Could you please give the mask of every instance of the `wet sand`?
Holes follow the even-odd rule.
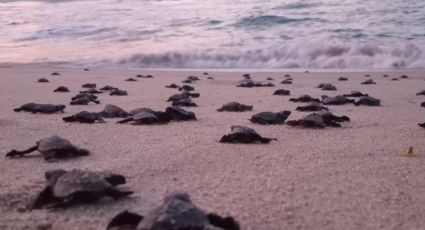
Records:
[[[0,131],[0,145],[4,154],[13,148],[24,149],[34,144],[38,139],[55,134],[68,139],[78,146],[89,149],[92,154],[88,157],[52,163],[46,162],[36,153],[22,159],[0,159],[0,229],[104,229],[111,217],[124,210],[136,211],[143,214],[154,207],[168,193],[174,191],[187,191],[197,205],[206,211],[235,216],[245,230],[318,229],[422,229],[425,224],[425,130],[416,124],[425,122],[425,109],[419,105],[425,98],[414,94],[425,88],[425,74],[419,71],[401,72],[368,72],[377,85],[361,85],[365,72],[344,72],[228,71],[208,71],[215,80],[207,80],[202,71],[95,69],[86,72],[81,68],[66,68],[32,65],[0,65],[0,72]],[[128,187],[136,192],[132,197],[115,202],[105,199],[90,205],[79,205],[63,210],[28,210],[24,207],[44,186],[44,171],[57,168],[70,169],[108,170],[126,175]],[[187,109],[196,113],[198,121],[172,122],[166,125],[140,126],[116,124],[117,119],[109,119],[103,124],[64,123],[61,118],[83,110],[100,111],[108,102],[128,110],[143,107],[164,110],[169,104],[166,99],[178,90],[163,87],[173,82],[179,84],[189,75],[199,76],[202,80],[193,84],[202,97],[192,100],[200,106]],[[329,107],[335,115],[348,115],[352,120],[341,128],[307,129],[280,125],[264,126],[251,123],[248,118],[257,112],[288,110],[293,111],[288,119],[297,119],[309,113],[296,112],[295,108],[302,104],[289,102],[289,98],[307,93],[313,96],[346,94],[352,90],[359,90],[382,100],[382,106],[374,107],[346,105]],[[99,88],[105,85],[112,85],[128,91],[129,96],[118,97],[100,94],[101,105],[69,106],[70,98],[82,90],[81,85],[88,82],[97,83]],[[261,135],[279,139],[268,144],[222,144],[217,141],[230,131],[230,125],[245,125],[255,129]],[[13,108],[29,102],[66,104],[65,113],[48,115],[13,112]],[[253,80],[263,80],[272,76],[277,87],[251,88],[234,87],[244,72],[250,72]],[[253,111],[238,113],[216,111],[223,103],[234,101],[254,106]],[[124,80],[137,74],[152,74],[155,78],[128,82]],[[334,83],[338,91],[325,91],[315,88],[320,83]],[[413,158],[399,156],[412,145],[420,156]],[[291,96],[273,96],[273,91],[281,88],[291,90]],[[279,85],[285,74],[291,74],[294,80],[292,85]],[[61,85],[67,86],[71,93],[53,93],[54,88]],[[37,79],[43,77],[49,79],[50,83],[36,83]],[[410,78],[390,81],[406,73]],[[348,81],[336,81],[340,76],[349,77]],[[61,76],[49,76],[54,71],[60,72]]]

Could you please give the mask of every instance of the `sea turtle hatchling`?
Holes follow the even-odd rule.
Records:
[[[55,92],[70,92],[70,91],[67,87],[63,86],[61,86],[57,87],[54,91]]]
[[[34,113],[51,114],[59,112],[63,113],[66,107],[65,105],[57,104],[42,104],[32,103],[28,103],[14,109],[15,112],[20,112],[22,111]]]
[[[311,97],[310,95],[305,95],[307,94],[303,95],[297,98],[290,98],[289,101],[294,102],[322,102],[319,99]]]
[[[348,81],[348,78],[344,77],[340,77],[339,76],[338,81]]]
[[[80,91],[80,93],[95,94],[101,94],[104,92],[99,90],[98,90],[95,88],[90,88],[84,91]]]
[[[197,104],[192,101],[191,98],[185,98],[177,101],[173,101],[172,104],[174,106],[192,107],[197,107]]]
[[[92,102],[96,104],[100,104],[100,101],[96,100],[97,98],[97,96],[91,94],[83,93],[84,94],[79,94],[71,99],[70,105],[88,105],[88,103]]]
[[[287,125],[294,126],[301,126],[309,128],[323,128],[327,126],[336,127],[341,127],[341,123],[340,125],[339,122],[345,122],[350,121],[350,118],[346,116],[336,116],[333,114],[329,112],[319,112],[317,113],[313,113],[306,116],[301,119],[297,120],[290,120],[286,122]]]
[[[322,104],[327,105],[342,105],[347,104],[354,103],[354,100],[346,98],[346,97],[339,95],[332,97],[324,95],[323,97],[322,95]]]
[[[180,86],[174,83],[171,84],[164,87],[168,88],[180,88]]]
[[[170,115],[164,112],[160,111],[155,111],[149,108],[141,108],[130,111],[129,113],[131,116],[125,119],[116,122],[122,124],[122,123],[133,122],[131,123],[137,125],[146,124],[161,124],[168,123],[172,119]]]
[[[366,85],[376,84],[377,83],[372,80],[372,79],[368,79],[368,80],[362,82],[361,84]]]
[[[300,106],[295,109],[298,111],[307,111],[311,112],[322,111],[326,111],[330,110],[328,108],[321,105],[320,103],[316,102],[310,102],[310,103],[304,106]]]
[[[252,115],[252,118],[251,116],[250,121],[254,123],[266,125],[269,124],[284,124],[284,123],[291,113],[290,111],[282,111],[280,112],[262,112]]]
[[[126,178],[122,175],[108,172],[80,170],[76,169],[68,171],[61,169],[47,171],[45,174],[46,186],[39,194],[32,205],[33,209],[53,208],[62,207],[67,207],[74,204],[85,203],[91,203],[96,201],[105,196],[117,199],[131,195],[133,191],[126,191],[118,189],[117,186],[126,183]]]
[[[421,91],[415,94],[418,95],[425,95],[425,90],[423,90]]]
[[[326,91],[336,91],[337,89],[334,85],[327,83],[322,83],[320,84],[316,87]]]
[[[373,97],[367,96],[363,96],[359,98],[359,100],[354,103],[357,106],[362,105],[375,106],[379,106],[381,105],[381,101],[378,99]]]
[[[127,91],[118,89],[114,89],[116,90],[111,90],[109,95],[112,96],[126,96],[128,95]]]
[[[214,213],[207,213],[202,210],[192,203],[191,199],[187,193],[176,192],[167,196],[159,206],[149,212],[144,216],[126,211],[120,213],[111,220],[106,229],[109,230],[240,230],[239,223],[232,218],[234,217],[222,217]]]
[[[347,97],[357,97],[368,96],[368,94],[365,94],[359,91],[354,90],[349,94],[345,94],[342,96]]]
[[[290,91],[288,90],[283,89],[279,89],[277,90],[272,94],[275,95],[281,95],[285,96],[290,95]]]
[[[63,117],[63,121],[68,122],[74,122],[87,123],[91,124],[96,122],[103,123],[105,122],[99,113],[95,112],[81,111],[71,116]]]
[[[76,147],[69,141],[65,139],[55,135],[55,136],[48,137],[37,141],[35,146],[33,146],[28,149],[23,151],[19,151],[14,149],[5,155],[8,157],[19,157],[30,153],[37,150],[40,152],[45,160],[49,160],[55,158],[64,158],[84,156],[88,155],[89,151],[85,149],[81,149]]]
[[[226,111],[229,112],[239,112],[250,111],[254,108],[253,107],[252,105],[245,105],[238,102],[229,102],[225,104],[220,108],[216,110],[220,112]]]
[[[184,90],[187,91],[193,91],[195,88],[192,86],[188,85],[184,85],[180,87],[179,90],[180,91]]]
[[[45,78],[41,78],[37,80],[37,82],[42,83],[48,83],[49,81],[49,80]]]
[[[126,79],[125,80],[125,81],[132,82],[136,81],[138,80],[131,77]]]
[[[278,140],[274,138],[266,138],[259,135],[254,129],[244,126],[231,126],[231,133],[227,135],[224,135],[220,140],[221,143],[262,143],[264,144],[269,143],[273,140]]]
[[[280,84],[292,84],[292,79],[286,79],[282,81],[281,80]]]
[[[177,106],[170,106],[172,107],[167,107],[165,112],[170,116],[172,120],[180,121],[195,120],[196,120],[196,116],[193,112],[185,110]]]
[[[108,85],[107,85],[101,88],[100,89],[100,90],[105,91],[117,90],[119,88],[115,87]]]
[[[99,112],[99,114],[101,117],[108,118],[123,118],[129,116],[129,113],[117,106],[111,104],[107,104],[103,110]]]
[[[94,83],[86,83],[81,86],[83,88],[96,88],[96,84]]]

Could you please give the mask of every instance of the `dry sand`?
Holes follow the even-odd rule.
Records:
[[[418,106],[425,98],[414,94],[425,87],[425,74],[421,72],[388,72],[389,78],[382,78],[383,71],[370,73],[378,85],[360,85],[366,72],[288,72],[282,71],[250,72],[254,80],[263,80],[269,76],[275,78],[276,87],[247,89],[234,87],[243,72],[231,71],[209,71],[216,80],[207,80],[201,71],[120,70],[96,69],[86,72],[79,68],[65,68],[31,65],[2,65],[0,69],[0,131],[0,144],[3,154],[14,148],[23,149],[41,138],[57,134],[92,152],[89,157],[54,163],[45,162],[36,152],[32,157],[0,160],[0,229],[104,229],[111,218],[120,211],[127,210],[145,213],[157,204],[167,193],[178,190],[188,192],[196,204],[207,211],[234,216],[245,230],[318,229],[425,229],[425,129],[418,127],[416,123],[425,122],[425,109]],[[127,175],[129,188],[136,192],[131,198],[118,201],[103,200],[92,205],[78,205],[65,210],[51,210],[29,211],[25,209],[26,203],[44,187],[44,171],[57,168],[72,169],[108,170]],[[296,128],[283,125],[263,126],[250,123],[248,119],[252,114],[263,111],[292,110],[291,120],[307,114],[295,111],[297,104],[288,101],[289,96],[271,96],[277,88],[289,89],[294,97],[307,93],[315,96],[344,94],[356,89],[382,99],[382,107],[329,106],[336,115],[348,115],[352,121],[341,128],[311,129]],[[106,124],[92,124],[64,123],[60,118],[83,110],[100,111],[108,102],[128,110],[141,107],[163,110],[169,105],[165,100],[177,90],[163,88],[171,82],[178,83],[192,73],[203,79],[194,84],[201,97],[194,100],[200,107],[188,109],[196,113],[198,120],[191,122],[173,122],[167,125],[139,126],[116,124],[117,119],[108,119]],[[68,106],[71,97],[79,91],[82,83],[93,82],[101,87],[107,84],[128,90],[130,96],[112,97],[106,94],[100,95],[101,105]],[[256,129],[262,136],[279,138],[267,145],[222,144],[218,142],[221,136],[229,132],[231,125],[246,125]],[[48,103],[62,103],[67,105],[65,114],[43,115],[13,112],[13,108],[29,102]],[[215,110],[229,100],[254,105],[253,112],[233,113],[220,113]],[[326,92],[313,87],[326,82],[335,83],[339,91]],[[153,74],[155,78],[129,82],[123,80],[138,74]],[[411,146],[420,153],[419,157],[411,158],[399,156]],[[278,85],[287,73],[294,77],[294,85]],[[60,85],[68,86],[72,93],[54,93],[53,89]],[[407,73],[409,78],[394,82],[389,79]],[[36,83],[39,77],[47,77],[51,83]],[[339,76],[350,77],[348,82],[337,82]],[[49,76],[52,71],[59,71],[62,76]]]

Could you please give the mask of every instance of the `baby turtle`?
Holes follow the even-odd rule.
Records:
[[[90,94],[84,93],[80,93],[72,98],[70,104],[73,105],[88,105],[88,103],[92,102],[96,104],[100,104],[100,101],[97,100],[97,96]]]
[[[51,75],[54,76],[60,76],[60,73],[56,72],[52,72]]]
[[[101,123],[103,123],[105,122],[99,113],[94,112],[82,111],[71,116],[63,117],[63,121],[67,122],[71,122],[90,123],[94,123],[97,121]]]
[[[168,88],[180,88],[180,86],[174,83],[171,84],[164,87]]]
[[[182,95],[194,98],[196,98],[200,97],[200,94],[192,91],[182,90],[181,93]]]
[[[425,123],[421,123],[423,124],[418,124],[420,127],[425,128]]]
[[[63,86],[61,86],[57,87],[54,91],[55,92],[70,92],[70,91],[67,87]]]
[[[352,100],[340,95],[332,97],[330,97],[325,95],[323,96],[322,97],[322,104],[327,105],[342,105],[352,103],[354,103],[354,100]]]
[[[283,95],[285,96],[290,95],[290,91],[288,90],[283,89],[279,89],[277,90],[272,94],[275,95]]]
[[[396,78],[392,78],[391,81],[398,81],[400,79]]]
[[[421,105],[421,107],[425,107],[425,102],[422,102]]]
[[[185,110],[177,106],[173,106],[171,107],[167,107],[165,112],[170,116],[172,120],[180,121],[195,120],[196,120],[196,116],[193,112]]]
[[[155,78],[151,75],[143,75],[139,74],[134,77],[143,78]]]
[[[246,105],[236,102],[230,102],[225,104],[220,108],[216,110],[220,112],[226,111],[229,112],[238,112],[251,111],[253,108],[253,106]]]
[[[138,80],[131,77],[129,79],[128,77],[125,81],[133,82]]]
[[[335,86],[331,84],[327,83],[320,83],[322,84],[318,84],[320,85],[316,87],[319,88],[323,89],[321,90],[329,91],[333,91],[337,90]]]
[[[257,86],[255,85],[257,84],[253,81],[248,79],[249,80],[246,80],[240,81],[238,85],[237,86],[237,87],[250,88]]]
[[[179,88],[179,91],[185,90],[186,91],[193,91],[195,88],[193,86],[187,85],[183,85],[183,86]]]
[[[377,83],[372,80],[373,79],[368,79],[370,80],[367,80],[361,83],[361,84],[366,85],[376,84]]]
[[[339,76],[338,81],[348,81],[348,78],[344,77],[340,77]]]
[[[113,96],[126,96],[128,95],[127,91],[118,89],[114,90],[111,90],[110,94],[108,95]]]
[[[66,106],[64,105],[46,104],[28,103],[14,109],[15,112],[20,112],[22,111],[36,113],[50,114],[54,113],[61,112],[63,113]]]
[[[123,118],[129,116],[129,113],[117,106],[111,104],[107,104],[104,109],[100,112],[99,113],[100,116],[106,118]]]
[[[340,122],[344,122],[349,121],[351,120],[346,116],[336,116],[329,112],[321,112],[317,113],[313,113],[308,115],[301,119],[297,120],[290,120],[285,123],[291,126],[301,126],[309,128],[323,128],[327,126],[336,127],[340,127],[342,126],[338,123]]]
[[[117,90],[119,88],[115,87],[108,85],[107,85],[101,88],[100,89],[100,90],[105,91]]]
[[[376,106],[380,106],[381,104],[380,100],[369,96],[363,96],[361,97],[360,97],[358,101],[354,103],[357,106],[361,105]]]
[[[47,183],[44,189],[39,194],[32,206],[35,209],[63,207],[67,207],[74,204],[85,203],[91,203],[96,201],[105,196],[117,199],[131,195],[133,191],[123,191],[118,189],[117,186],[126,183],[126,178],[119,174],[114,174],[109,172],[91,171],[80,170],[76,169],[69,171],[61,169],[47,171],[45,174],[45,178]]]
[[[318,111],[324,111],[322,110],[328,111],[329,109],[327,107],[321,106],[321,104],[317,102],[310,102],[308,105],[304,106],[300,106],[295,109],[298,111],[304,111],[302,112],[309,111],[313,112]]]
[[[171,121],[172,117],[168,114],[166,112],[160,111],[155,111],[149,108],[142,107],[142,108],[135,109],[129,112],[130,115],[133,116],[140,112],[145,112],[153,114],[158,118],[160,124],[161,123],[167,123]],[[134,120],[135,119],[131,119],[130,121]],[[117,122],[120,123],[124,123],[122,122]],[[128,121],[124,121],[127,122],[129,122]]]
[[[303,95],[297,98],[293,98],[289,99],[289,101],[296,102],[322,102],[319,99],[311,97],[310,95]]]
[[[231,133],[227,135],[224,135],[220,140],[221,143],[268,143],[273,140],[278,140],[274,138],[266,138],[259,135],[254,129],[244,126],[231,126]]]
[[[281,80],[280,84],[292,84],[292,79],[286,79],[282,81]]]
[[[188,95],[178,94],[173,94],[175,95],[170,96],[167,101],[168,102],[176,102],[186,98],[190,98],[189,97]]]
[[[40,80],[39,78],[37,82],[42,83],[47,83],[50,81],[48,79],[44,78],[40,78]]]
[[[368,96],[368,94],[364,94],[359,91],[354,90],[349,94],[345,94],[342,96],[347,97],[357,97]]]
[[[30,153],[37,150],[40,152],[45,160],[49,160],[55,158],[66,158],[84,156],[88,155],[89,151],[85,149],[80,149],[75,146],[69,141],[65,139],[58,136],[52,136],[40,140],[36,142],[36,145],[26,150],[22,151],[18,151],[14,149],[5,155],[8,157],[20,157]]]
[[[173,107],[174,106],[178,106],[193,107],[197,107],[197,104],[193,102],[190,98],[186,98],[176,101],[172,102]]]
[[[194,81],[201,81],[199,80],[201,79],[196,76],[189,76],[188,75],[187,80]]]
[[[275,80],[273,78],[269,77],[265,79],[269,81]]]
[[[206,213],[193,204],[188,194],[186,193],[173,193],[165,198],[161,205],[151,211],[144,217],[138,214],[125,211],[117,215],[107,226],[107,230],[240,230],[239,224],[231,217],[222,217],[213,213]]]
[[[157,116],[155,111],[149,110],[151,109],[145,109],[147,110],[142,110],[134,114],[130,117],[123,120],[116,122],[121,124],[123,123],[132,122],[133,125],[140,125],[144,124],[146,125],[153,124],[157,124],[168,123],[170,119],[170,118],[165,119],[161,119],[161,117]],[[166,117],[166,114],[162,115]]]
[[[268,124],[283,124],[289,116],[292,113],[289,111],[282,111],[280,112],[275,112],[277,113],[271,112],[262,112],[252,115],[251,119],[250,120],[251,122],[265,125]]]
[[[81,86],[83,88],[96,88],[96,84],[94,83],[86,83]]]
[[[80,91],[80,93],[93,94],[102,94],[103,92],[98,90],[94,88],[89,88],[89,89],[84,91]]]
[[[425,95],[425,90],[421,90],[423,91],[418,92],[416,95]]]
[[[403,75],[399,77],[402,79],[407,79],[409,77],[407,75]]]

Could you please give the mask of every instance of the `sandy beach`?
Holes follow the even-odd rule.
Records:
[[[0,229],[105,229],[110,219],[124,209],[144,214],[158,204],[166,194],[175,191],[187,191],[195,203],[204,210],[234,217],[244,230],[323,229],[329,230],[380,229],[424,229],[425,223],[425,130],[416,124],[425,122],[425,108],[419,106],[425,97],[414,95],[425,88],[425,73],[421,71],[365,71],[345,72],[264,70],[180,70],[90,69],[63,67],[44,65],[28,65],[2,64],[0,68],[0,131],[0,146],[4,154],[13,149],[25,149],[40,139],[55,134],[68,139],[78,146],[92,151],[88,157],[50,163],[43,160],[39,153],[16,159],[0,159]],[[45,186],[44,171],[57,168],[72,169],[107,170],[127,176],[127,187],[136,193],[128,198],[116,201],[105,199],[95,203],[54,210],[27,210],[26,205]],[[202,80],[192,84],[201,96],[192,100],[199,106],[187,109],[196,113],[197,121],[174,122],[164,125],[144,125],[116,124],[117,119],[106,119],[106,123],[97,124],[64,123],[61,118],[84,110],[95,112],[101,111],[107,103],[130,110],[146,106],[161,111],[171,104],[165,100],[178,90],[163,87],[171,83],[180,84],[189,75],[199,76]],[[382,106],[377,107],[346,105],[329,107],[332,114],[349,116],[352,120],[341,128],[310,129],[280,125],[260,125],[251,123],[248,119],[257,112],[291,110],[290,119],[298,119],[309,113],[294,111],[301,104],[289,102],[289,98],[309,94],[316,97],[348,93],[352,90],[359,90],[382,100]],[[90,82],[100,86],[111,85],[128,91],[129,96],[115,97],[105,93],[99,95],[100,104],[69,106],[70,98],[82,90],[81,85]],[[261,135],[279,139],[268,144],[219,144],[220,137],[230,132],[231,125],[245,125],[255,129]],[[28,102],[66,104],[65,113],[51,114],[16,113],[12,110]],[[250,73],[253,79],[262,81],[269,77],[274,78],[275,87],[249,88],[235,88],[243,73]],[[216,111],[223,103],[234,101],[254,106],[253,111],[237,113]],[[325,91],[315,88],[319,83],[334,83],[338,91]],[[137,74],[152,74],[154,78],[128,82],[124,80]],[[419,153],[418,157],[399,156],[411,146]],[[273,96],[273,92],[280,88],[291,90],[291,96]],[[370,74],[376,85],[360,85],[366,73]],[[279,85],[286,73],[293,77],[293,85]],[[70,93],[53,93],[54,89],[61,85],[68,86]],[[37,83],[40,77],[48,78],[50,83]],[[391,81],[405,73],[410,78]],[[349,77],[348,81],[336,81],[340,76]],[[215,80],[209,80],[202,72],[207,72]],[[50,76],[56,70],[61,76]]]

